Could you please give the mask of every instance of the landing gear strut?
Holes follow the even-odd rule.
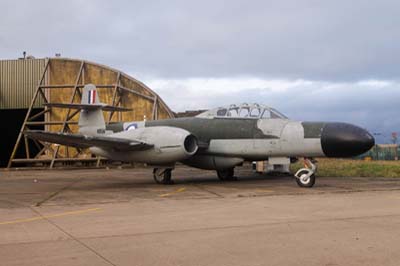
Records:
[[[315,174],[317,170],[317,164],[316,166],[317,161],[311,158],[304,158],[304,165],[305,167],[300,169],[296,172],[294,176],[295,176],[297,184],[301,187],[305,187],[309,188],[314,186],[315,182]]]
[[[174,183],[172,179],[171,178],[172,174],[171,176],[172,169],[170,168],[154,168],[153,173],[153,177],[156,183],[159,184],[172,184]]]
[[[230,169],[217,170],[217,174],[219,179],[222,181],[233,181],[238,179],[234,176],[234,168],[228,168]]]

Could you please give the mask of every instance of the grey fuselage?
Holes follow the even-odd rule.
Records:
[[[167,120],[149,121],[145,123],[145,127],[162,126],[169,126],[182,128],[192,133],[198,139],[199,143],[205,143],[206,148],[199,150],[199,154],[215,155],[227,157],[239,157],[245,160],[264,160],[271,156],[281,157],[282,156],[300,156],[307,154],[310,156],[323,156],[323,152],[320,143],[320,132],[315,131],[314,134],[304,138],[304,130],[301,122],[295,122],[284,119],[257,119],[235,118],[196,118],[184,118]]]
[[[293,121],[288,119],[266,119],[217,117],[211,118],[189,117],[172,119],[149,121],[141,121],[110,124],[107,129],[117,132],[153,127],[170,127],[184,129],[196,137],[200,148],[194,156],[183,162],[190,165],[207,169],[224,167],[224,163],[229,157],[232,161],[228,164],[239,164],[244,161],[250,161],[265,160],[271,157],[347,157],[360,154],[371,148],[374,142],[373,137],[365,130],[353,125],[344,123],[306,122]],[[197,165],[197,160],[205,160],[212,160],[215,165],[217,159],[222,167],[204,167]]]

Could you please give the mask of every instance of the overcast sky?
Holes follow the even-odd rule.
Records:
[[[377,1],[356,0],[314,1],[310,0],[248,1],[186,1],[54,1],[8,1],[0,0],[0,58],[17,58],[25,51],[37,57],[48,57],[60,52],[63,57],[81,58],[115,67],[143,81],[159,94],[174,111],[190,109],[207,108],[237,102],[258,102],[273,106],[295,119],[341,121],[351,122],[367,128],[374,132],[383,132],[388,140],[391,132],[400,130],[399,108],[400,104],[400,48],[400,1],[381,0]]]

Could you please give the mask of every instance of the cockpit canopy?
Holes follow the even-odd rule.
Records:
[[[239,105],[232,104],[228,107],[220,107],[209,110],[198,115],[197,117],[208,118],[243,118],[264,119],[288,119],[287,117],[275,109],[264,105],[256,104],[257,103],[251,104],[244,103]]]

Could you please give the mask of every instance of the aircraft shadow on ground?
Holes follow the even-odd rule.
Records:
[[[266,183],[275,183],[292,181],[294,177],[287,175],[273,175],[257,174],[240,176],[240,172],[237,176],[237,180],[233,181],[221,181],[216,176],[210,175],[196,175],[192,177],[180,177],[178,173],[173,179],[175,184],[168,185],[156,184],[151,176],[146,179],[125,178],[111,179],[101,183],[95,183],[81,184],[78,186],[71,187],[70,190],[87,190],[94,189],[98,190],[107,189],[150,189],[167,187],[171,187],[179,185],[204,185],[211,184],[220,187],[241,184],[249,184],[253,182]]]

